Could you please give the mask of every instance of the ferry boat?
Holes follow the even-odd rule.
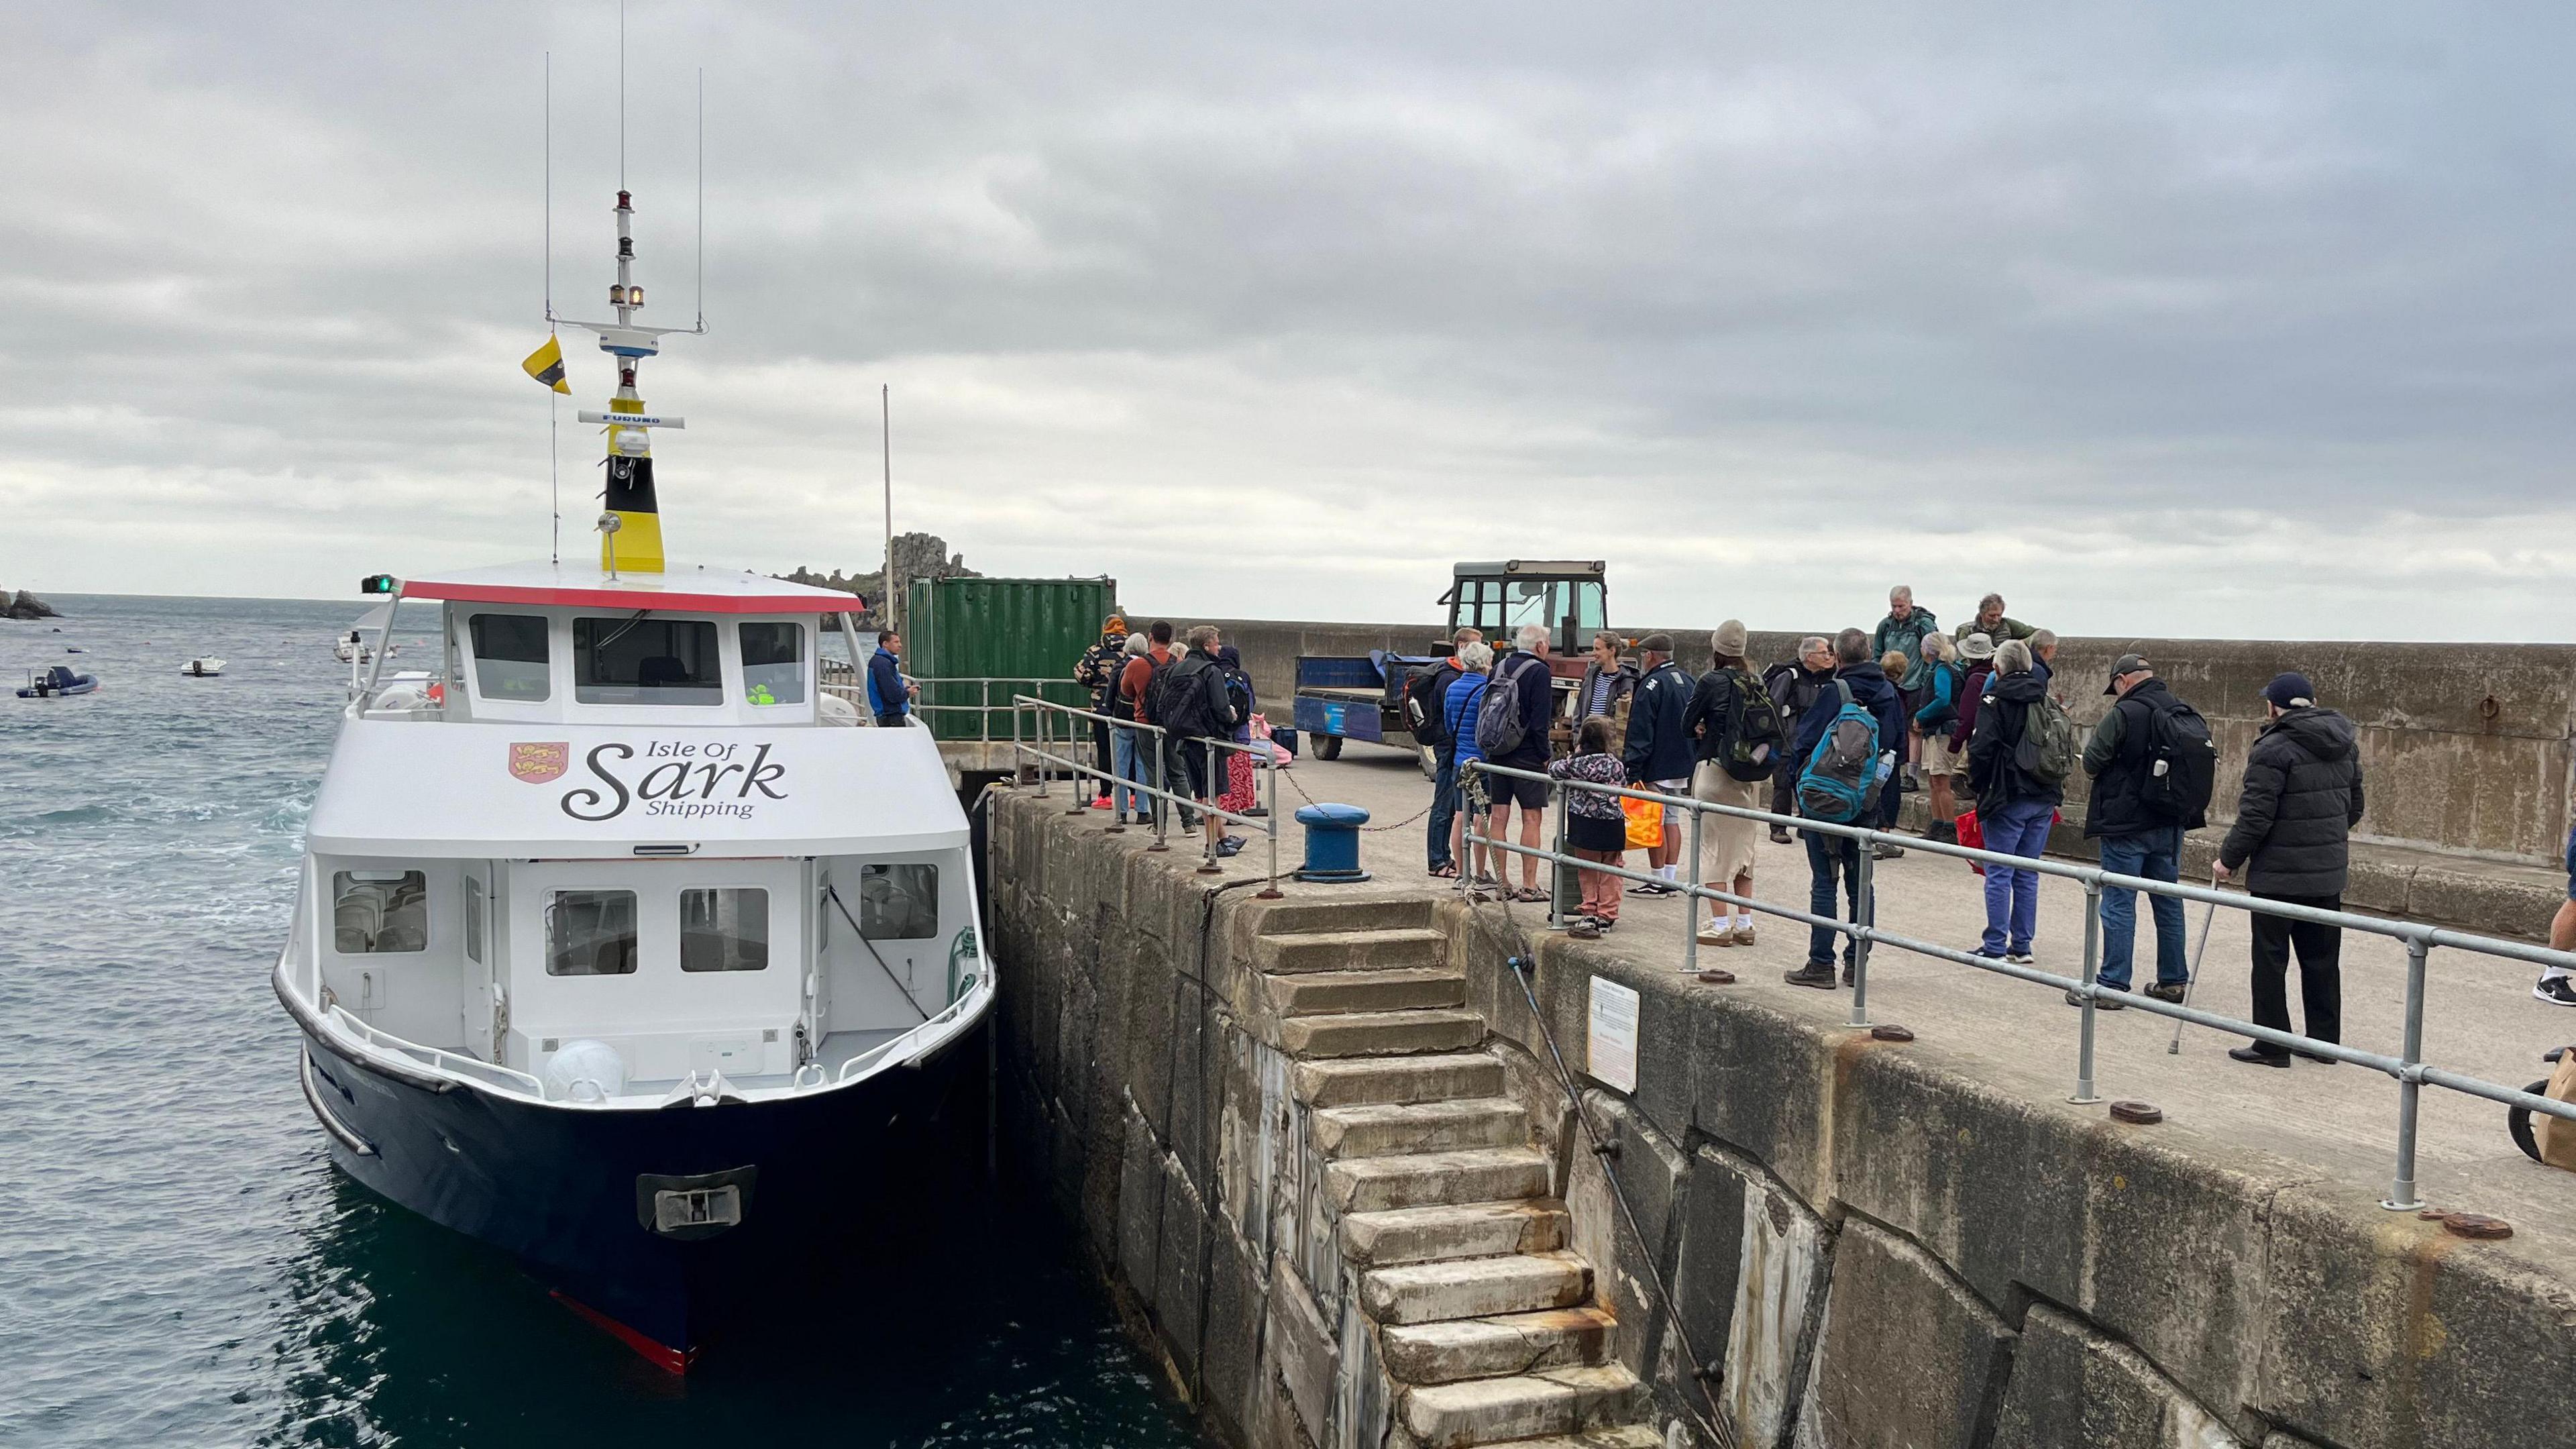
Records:
[[[293,924],[274,968],[274,991],[301,1031],[301,1088],[340,1168],[394,1203],[515,1254],[558,1295],[663,1368],[683,1372],[699,1350],[708,1287],[780,1247],[788,1264],[824,1236],[838,1244],[860,1208],[900,1208],[921,1156],[980,1141],[986,1124],[945,1110],[980,1087],[985,1052],[970,1048],[996,998],[978,922],[968,823],[927,729],[878,727],[820,688],[821,622],[854,606],[846,593],[663,560],[649,433],[682,421],[646,414],[634,377],[665,331],[633,325],[629,194],[618,193],[617,323],[592,324],[621,377],[607,418],[607,494],[599,564],[545,562],[368,582],[373,632],[311,813]],[[388,679],[383,664],[397,604],[436,601],[440,665]]]

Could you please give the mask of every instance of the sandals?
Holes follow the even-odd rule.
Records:
[[[1508,891],[1508,896],[1512,901],[1528,904],[1540,904],[1548,902],[1550,897],[1547,893],[1531,887],[1521,887]]]
[[[1450,864],[1431,868],[1428,873],[1431,878],[1438,879],[1457,879],[1460,873],[1456,865]]]

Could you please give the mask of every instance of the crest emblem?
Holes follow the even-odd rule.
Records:
[[[509,748],[509,772],[516,779],[533,784],[544,784],[557,779],[565,773],[569,760],[569,742],[535,743],[514,741]]]

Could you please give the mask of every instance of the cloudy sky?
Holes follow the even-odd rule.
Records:
[[[2575,14],[2553,6],[1942,5],[686,5],[630,7],[626,159],[652,322],[691,320],[694,75],[707,74],[706,337],[676,339],[644,375],[647,399],[692,421],[657,448],[673,555],[734,565],[874,568],[879,555],[876,389],[894,389],[897,528],[939,532],[986,573],[1114,573],[1132,605],[1184,615],[1426,619],[1454,558],[1560,555],[1610,559],[1614,620],[1798,627],[1866,621],[1899,578],[1948,619],[1996,586],[2020,616],[2074,633],[2569,640],[2576,554],[2569,481]],[[570,316],[603,314],[618,163],[615,3],[0,6],[0,583],[45,590],[348,596],[356,576],[543,555],[548,543],[547,398],[515,365],[544,336],[543,69],[554,52],[554,293]],[[573,336],[562,445],[568,554],[591,552],[597,439],[571,422],[614,378]]]

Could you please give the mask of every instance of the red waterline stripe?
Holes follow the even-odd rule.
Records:
[[[604,1330],[651,1363],[675,1375],[684,1375],[696,1357],[697,1348],[675,1349],[558,1290],[550,1290],[550,1296],[567,1306],[590,1323]]]

